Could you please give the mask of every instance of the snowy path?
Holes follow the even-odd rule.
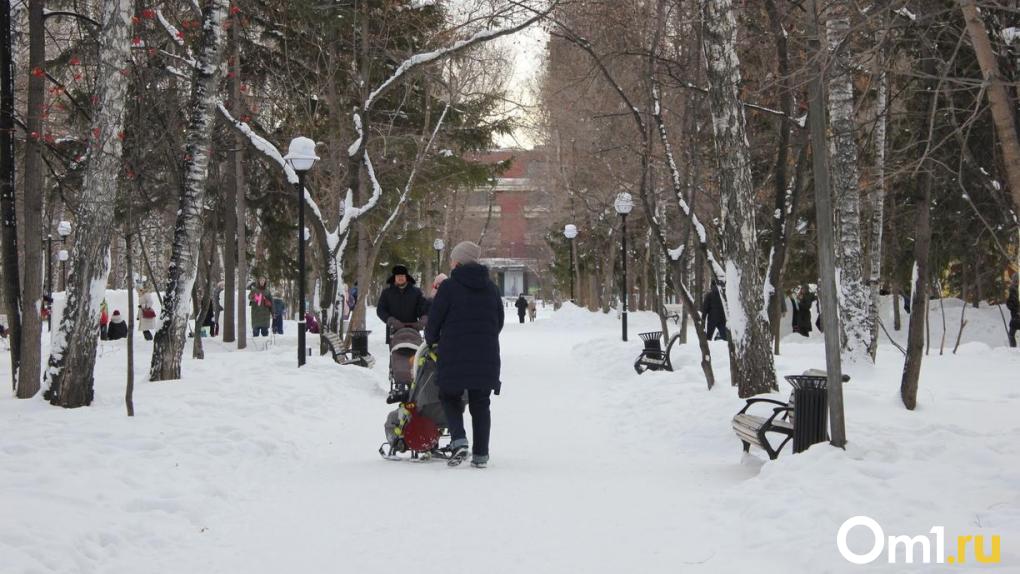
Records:
[[[384,461],[377,455],[385,417],[386,359],[378,324],[370,344],[379,361],[374,370],[345,367],[316,356],[299,372],[294,365],[294,335],[288,334],[267,350],[236,351],[210,340],[204,361],[185,360],[183,382],[138,384],[134,420],[122,415],[124,345],[104,342],[97,372],[97,399],[91,408],[64,411],[36,401],[0,400],[0,573],[170,573],[229,574],[357,572],[619,573],[856,572],[835,550],[834,535],[842,521],[861,513],[877,518],[890,534],[923,533],[938,523],[950,534],[1001,534],[1003,572],[1020,564],[1020,496],[1019,353],[978,342],[964,343],[959,355],[931,356],[925,361],[919,410],[908,414],[899,404],[896,391],[901,360],[895,350],[883,347],[878,368],[858,375],[846,391],[850,448],[846,453],[826,447],[764,463],[760,453],[744,459],[728,422],[743,403],[726,385],[707,393],[691,346],[674,353],[675,373],[634,374],[631,364],[640,347],[637,332],[658,328],[653,316],[633,314],[630,343],[619,341],[619,322],[612,316],[571,309],[542,315],[535,324],[508,323],[502,339],[505,387],[493,403],[492,463],[488,470]],[[821,338],[787,340],[776,369],[787,374],[820,365]],[[868,572],[929,572],[931,566],[874,564]],[[714,347],[717,378],[728,381],[724,346]],[[150,346],[141,341],[137,375],[143,376]],[[974,333],[994,332],[991,320]]]
[[[684,545],[675,528],[662,528],[691,510],[705,484],[722,479],[735,480],[748,472],[740,466],[722,465],[706,476],[706,469],[634,444],[634,426],[624,419],[638,414],[617,403],[603,402],[613,389],[596,370],[602,365],[575,362],[570,355],[585,346],[582,336],[546,329],[539,323],[526,325],[509,324],[503,337],[504,393],[495,399],[491,468],[481,471],[466,466],[451,470],[441,463],[416,464],[382,462],[373,450],[381,441],[382,409],[377,400],[366,404],[357,417],[340,421],[340,436],[336,436],[336,421],[327,421],[310,458],[278,475],[259,478],[262,499],[235,514],[236,523],[224,525],[224,540],[242,541],[237,548],[240,563],[216,564],[227,572],[232,564],[247,572],[279,572],[291,569],[298,553],[303,572],[322,572],[339,563],[360,572],[374,572],[404,549],[421,548],[432,557],[416,564],[415,572],[471,572],[483,564],[488,572],[617,572],[628,569],[638,555],[645,566],[659,572],[700,553],[697,544]],[[267,554],[259,550],[275,547],[295,550]],[[337,419],[346,410],[338,404]]]

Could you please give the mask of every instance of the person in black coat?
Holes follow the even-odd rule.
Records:
[[[120,314],[119,310],[115,310],[107,327],[107,340],[115,340],[122,339],[127,337],[128,329],[127,325]]]
[[[428,314],[428,304],[421,290],[415,286],[415,279],[410,276],[407,268],[402,265],[395,265],[392,270],[392,274],[387,280],[388,287],[381,292],[377,306],[377,315],[381,321],[387,324],[386,342],[389,343],[390,333],[394,325],[415,323]]]
[[[718,332],[717,339],[722,340],[728,340],[728,331],[726,325],[726,313],[717,282],[713,282],[710,292],[705,296],[702,307],[702,313],[706,321],[706,335],[708,340],[713,340],[713,336]]]
[[[451,251],[452,271],[449,278],[441,284],[432,303],[425,332],[426,343],[431,346],[438,345],[437,383],[451,436],[452,456],[448,464],[455,466],[467,457],[468,443],[463,418],[464,405],[462,397],[466,390],[472,421],[472,466],[483,467],[487,464],[491,420],[489,407],[491,392],[499,394],[501,365],[499,335],[504,325],[504,308],[498,288],[490,279],[488,268],[478,263],[482,248],[472,242],[462,242]]]
[[[521,324],[525,323],[525,317],[527,312],[528,306],[528,302],[523,293],[521,293],[515,304],[519,320]]]
[[[816,301],[816,297],[811,291],[809,285],[805,283],[801,287],[798,300],[796,322],[798,327],[796,331],[804,337],[809,337],[812,330],[812,307]],[[817,325],[821,328],[820,321]]]

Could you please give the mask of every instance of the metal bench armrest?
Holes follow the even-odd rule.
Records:
[[[738,414],[744,414],[753,404],[760,403],[769,403],[786,407],[788,403],[766,398],[748,398],[746,404],[743,408]]]
[[[771,427],[774,419],[781,413],[787,413],[792,412],[793,409],[785,405],[781,407],[777,407],[773,409],[773,413],[766,421],[764,427]]]

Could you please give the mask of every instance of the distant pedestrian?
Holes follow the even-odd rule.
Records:
[[[145,339],[151,341],[153,338],[153,333],[156,329],[156,321],[157,315],[155,308],[157,301],[154,290],[144,290],[139,300],[139,330],[142,332]]]
[[[251,313],[253,337],[268,336],[272,318],[272,296],[268,284],[268,280],[264,277],[259,277],[249,293],[249,304],[251,307]]]
[[[438,290],[440,284],[449,277],[445,274],[440,272],[435,278],[428,293],[426,295],[426,316]]]
[[[537,313],[537,305],[536,301],[533,297],[528,304],[528,313],[529,321],[533,323],[536,319]]]
[[[521,293],[515,304],[520,323],[522,324],[525,323],[525,317],[527,312],[528,306],[528,302],[523,293]]]
[[[705,295],[702,306],[702,313],[705,319],[706,327],[706,336],[708,340],[728,340],[729,334],[727,328],[727,317],[719,287],[717,282],[713,281],[710,292]]]
[[[808,284],[804,284],[799,288],[795,302],[796,308],[794,315],[795,332],[805,337],[809,337],[812,330],[812,307],[817,299],[812,293]]]
[[[356,307],[359,292],[357,280],[349,289],[348,288],[346,305],[344,310],[345,314],[344,319],[348,319],[351,315]]]
[[[107,331],[107,337],[109,341],[127,338],[128,328],[127,324],[123,319],[118,309],[114,311],[110,320]]]
[[[440,285],[430,312],[425,333],[426,343],[431,346],[438,345],[437,383],[451,438],[452,454],[448,464],[455,467],[467,457],[469,443],[463,421],[465,390],[472,421],[472,466],[484,469],[489,459],[489,440],[491,423],[490,393],[499,394],[501,365],[499,335],[504,323],[504,311],[498,287],[490,280],[488,268],[480,264],[481,248],[472,242],[462,242],[451,250],[452,271],[449,278]]]
[[[286,305],[282,298],[274,298],[272,302],[272,332],[275,334],[284,334],[283,325]]]
[[[1016,335],[1018,330],[1020,330],[1020,294],[1018,294],[1018,282],[1020,282],[1020,272],[1013,274],[1007,300],[1007,308],[1009,309],[1011,318],[1008,332],[1009,342],[1011,347],[1017,347],[1017,340]]]
[[[214,319],[213,323],[215,328],[213,335],[218,337],[221,323],[221,314],[223,310],[223,304],[222,300],[224,289],[224,282],[220,281],[215,288],[212,297],[212,303],[214,311]]]
[[[320,324],[316,316],[313,312],[309,311],[305,314],[306,331],[309,333],[316,334],[320,334]]]
[[[100,340],[107,340],[108,336],[108,326],[110,321],[110,317],[108,309],[108,305],[106,299],[104,298],[101,303],[100,308]]]

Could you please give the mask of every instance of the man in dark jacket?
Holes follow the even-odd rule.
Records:
[[[387,280],[388,287],[381,292],[377,306],[377,315],[387,326],[386,341],[388,345],[390,333],[393,329],[390,325],[416,323],[421,318],[426,316],[428,308],[426,300],[421,290],[416,287],[414,278],[410,276],[406,267],[402,265],[395,265],[392,270],[392,274]]]
[[[702,313],[706,322],[706,335],[708,340],[712,340],[718,330],[718,339],[723,340],[728,340],[728,331],[726,325],[726,313],[717,283],[713,282],[710,292],[705,296],[702,307]]]
[[[525,323],[525,316],[527,312],[528,306],[528,302],[523,293],[521,293],[515,304],[520,323]]]
[[[472,242],[461,242],[451,252],[452,271],[449,278],[440,285],[430,309],[425,335],[426,344],[438,346],[437,382],[452,441],[450,445],[453,450],[449,465],[458,466],[468,455],[468,443],[463,418],[464,405],[462,397],[466,390],[472,422],[472,466],[483,469],[489,460],[488,446],[491,422],[490,413],[490,393],[500,391],[500,357],[499,336],[504,324],[504,308],[497,286],[490,280],[488,268],[478,263],[482,248]]]

